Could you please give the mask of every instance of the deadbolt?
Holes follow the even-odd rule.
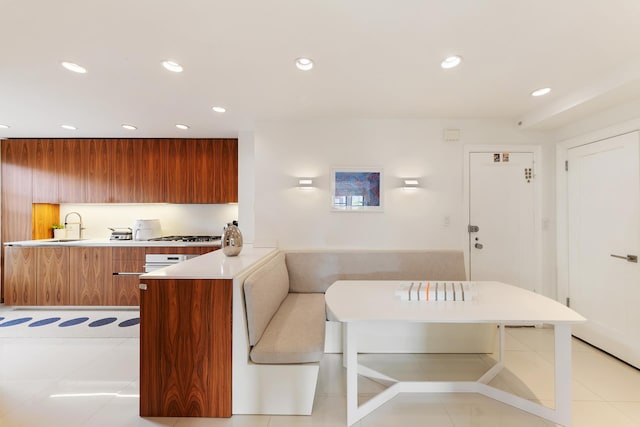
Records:
[[[468,225],[468,232],[470,233],[474,232],[478,232],[479,230],[479,226],[473,225]]]
[[[474,247],[477,249],[483,249],[483,244],[479,243],[475,243]]]

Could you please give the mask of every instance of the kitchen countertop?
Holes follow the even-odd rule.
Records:
[[[40,240],[33,240],[9,242],[5,242],[5,246],[37,247],[50,246],[81,247],[103,246],[104,247],[221,247],[221,240],[210,242],[194,242],[172,241],[152,241],[130,240],[91,239],[84,239],[78,240],[70,239],[66,240],[62,239],[44,239]]]
[[[144,274],[140,276],[140,280],[149,279],[232,279],[261,260],[275,253],[277,248],[255,248],[251,245],[244,245],[242,251],[238,256],[230,257],[225,256],[221,250],[212,252],[190,259],[186,261]]]

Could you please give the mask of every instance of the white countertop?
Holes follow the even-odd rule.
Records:
[[[149,279],[231,279],[250,267],[262,259],[274,253],[278,249],[274,248],[255,248],[251,245],[245,245],[239,255],[232,257],[225,256],[221,250],[208,253],[177,264],[147,273],[140,276],[140,280]]]
[[[83,246],[125,247],[221,247],[221,240],[210,242],[193,242],[171,241],[156,241],[134,240],[87,239],[76,240],[72,239],[42,239],[40,240],[30,240],[24,241],[6,242],[5,246],[39,247],[44,246],[64,246],[68,247]]]

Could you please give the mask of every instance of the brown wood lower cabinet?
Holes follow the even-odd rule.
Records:
[[[40,248],[9,246],[5,248],[4,289],[4,300],[6,305],[69,305],[69,248],[57,247]]]
[[[112,267],[112,291],[114,304],[120,306],[136,306],[140,305],[139,277],[136,273],[144,273],[145,253],[145,247],[134,247],[130,248],[122,247],[114,247],[111,249]]]
[[[112,273],[111,248],[99,247],[69,247],[69,257],[70,305],[94,306],[99,305],[114,305],[114,300],[112,290]]]
[[[4,304],[9,305],[44,305],[103,306],[140,306],[139,273],[144,273],[145,253],[203,254],[219,248],[213,247],[134,247],[80,246],[74,247],[56,246],[36,247],[6,246],[4,258]]]
[[[28,247],[7,246],[4,250],[4,301],[6,305],[37,305],[36,266],[36,248]]]
[[[140,416],[195,417],[230,417],[232,408],[231,396],[232,368],[232,280],[143,280],[146,290],[141,290],[140,318]]]
[[[70,305],[69,272],[69,248],[63,247],[48,247],[44,248],[37,248],[37,305]]]

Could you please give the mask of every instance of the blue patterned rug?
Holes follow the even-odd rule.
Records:
[[[95,337],[100,338],[139,337],[139,326],[140,320],[138,308],[109,308],[101,309],[63,307],[65,308],[8,307],[0,306],[0,338],[9,337],[66,337]]]

